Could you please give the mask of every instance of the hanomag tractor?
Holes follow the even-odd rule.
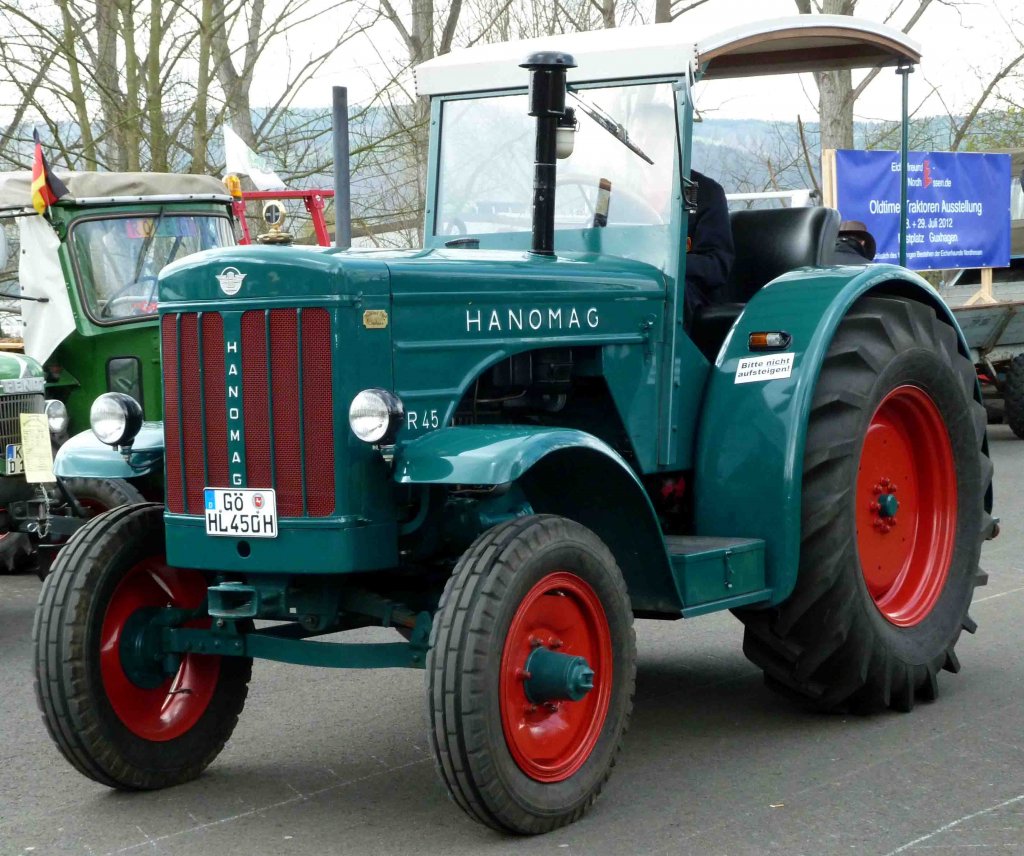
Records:
[[[634,616],[674,620],[730,609],[746,624],[744,650],[772,686],[825,710],[906,710],[937,693],[938,672],[960,668],[954,650],[976,585],[981,542],[994,532],[984,413],[966,346],[949,311],[923,279],[897,266],[828,267],[837,216],[826,208],[744,212],[733,219],[738,254],[724,304],[683,317],[693,83],[701,78],[917,62],[918,50],[899,32],[846,17],[808,16],[743,27],[696,44],[676,25],[659,25],[472,49],[433,60],[417,69],[419,91],[433,99],[425,250],[371,253],[251,247],[218,250],[184,259],[160,275],[166,503],[117,508],[89,522],[63,550],[43,591],[35,627],[38,699],[53,740],[78,771],[110,787],[154,790],[198,777],[227,741],[245,702],[253,657],[340,668],[424,667],[432,746],[451,797],[474,819],[499,829],[534,834],[574,821],[593,803],[610,773],[630,717],[635,675]],[[135,464],[137,419],[130,401],[111,395],[94,407],[94,429],[113,455]],[[317,638],[370,625],[396,628],[405,641],[364,643]]]

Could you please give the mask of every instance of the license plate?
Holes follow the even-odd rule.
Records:
[[[269,489],[231,489],[205,488],[204,499],[206,533],[213,536],[257,538],[276,538],[278,534],[275,490]]]
[[[6,447],[6,475],[14,475],[24,473],[24,461],[21,444],[8,444]]]

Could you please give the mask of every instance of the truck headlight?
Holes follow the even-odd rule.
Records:
[[[94,402],[90,411],[90,422],[93,433],[102,442],[110,446],[130,445],[142,426],[142,409],[138,402],[130,396],[123,393],[112,392],[100,395]]]
[[[44,405],[44,411],[47,417],[48,421],[49,430],[51,434],[58,435],[64,433],[68,425],[68,416],[66,408],[63,402],[59,400],[47,400]]]
[[[392,442],[404,416],[404,408],[400,399],[388,390],[376,388],[360,391],[352,401],[349,412],[350,427],[355,435],[364,442],[378,444]]]

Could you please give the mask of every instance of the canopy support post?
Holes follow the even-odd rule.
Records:
[[[900,154],[901,158],[900,181],[900,199],[899,264],[905,267],[907,262],[908,182],[909,114],[909,75],[914,72],[913,64],[906,62],[902,62],[897,66],[896,73],[902,77],[901,141]]]

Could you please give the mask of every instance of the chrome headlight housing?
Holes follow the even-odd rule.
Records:
[[[46,400],[44,404],[44,411],[47,418],[50,433],[56,435],[62,434],[66,431],[68,424],[68,416],[66,408],[63,402],[59,400]]]
[[[360,391],[354,398],[349,409],[349,420],[352,431],[361,441],[372,444],[388,444],[392,442],[404,416],[404,408],[400,399],[388,390],[376,388]]]
[[[142,408],[134,398],[123,393],[112,392],[101,395],[94,401],[90,411],[90,422],[93,433],[103,443],[113,446],[130,445],[141,428],[142,422]]]

